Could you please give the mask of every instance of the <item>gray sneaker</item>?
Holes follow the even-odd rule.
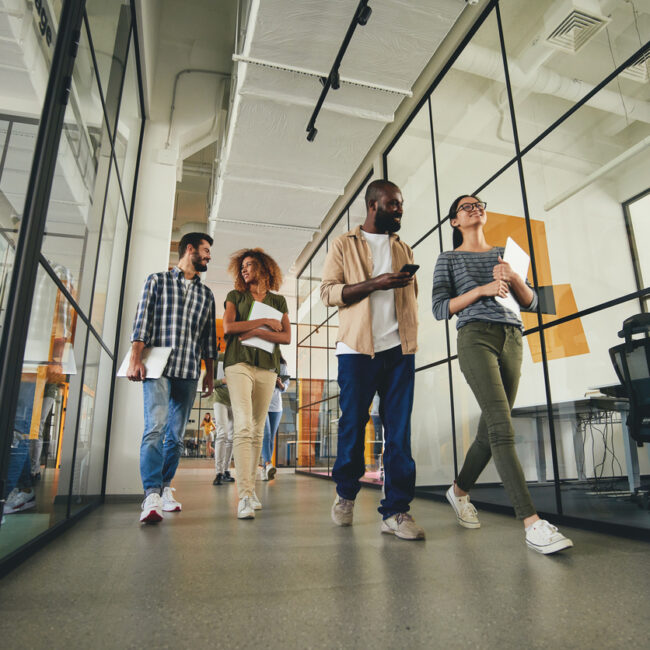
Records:
[[[416,524],[412,516],[407,513],[398,513],[383,520],[381,526],[381,532],[394,535],[402,539],[411,540],[421,540],[425,539],[425,533],[423,529]]]
[[[447,500],[455,511],[458,523],[462,526],[471,529],[480,528],[480,524],[475,507],[470,503],[469,494],[461,497],[455,496],[453,483],[446,493]]]
[[[334,523],[340,526],[350,526],[353,522],[353,510],[355,501],[342,498],[337,494],[331,510],[331,516]]]

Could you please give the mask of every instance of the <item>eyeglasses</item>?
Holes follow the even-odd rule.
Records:
[[[475,208],[482,209],[484,210],[488,204],[485,202],[475,202],[473,203],[466,203],[459,206],[456,212],[462,211],[471,212]]]

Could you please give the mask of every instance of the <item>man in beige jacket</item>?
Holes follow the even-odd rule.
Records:
[[[393,534],[402,539],[424,539],[424,532],[408,513],[415,487],[415,467],[410,448],[410,423],[414,386],[414,357],[417,339],[417,285],[413,276],[414,269],[402,270],[404,266],[413,264],[413,251],[395,234],[401,225],[403,200],[400,190],[395,184],[385,180],[376,180],[368,185],[365,197],[367,215],[364,224],[335,239],[326,258],[321,286],[321,297],[326,306],[339,308],[339,331],[337,343],[339,398],[342,413],[338,425],[337,457],[332,474],[336,484],[336,498],[331,511],[333,521],[340,526],[352,525],[354,500],[360,488],[360,479],[365,472],[364,435],[370,407],[375,391],[380,395],[380,414],[385,432],[384,469],[384,496],[378,509],[382,516],[381,532]]]

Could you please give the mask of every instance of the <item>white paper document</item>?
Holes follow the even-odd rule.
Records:
[[[172,350],[172,347],[149,347],[143,349],[142,356],[142,360],[146,370],[146,378],[149,379],[161,378]],[[130,347],[117,373],[117,377],[125,377],[129,366],[131,351]]]
[[[247,321],[265,318],[269,318],[278,320],[282,320],[284,314],[278,310],[264,303],[258,301],[254,301]],[[276,344],[258,337],[253,337],[242,342],[242,345],[258,348],[267,352],[273,353]],[[265,326],[262,329],[271,329]]]
[[[503,260],[509,264],[514,272],[517,273],[525,282],[530,262],[530,257],[512,238],[508,237],[504,251]],[[505,299],[496,295],[495,299],[498,303],[520,316],[520,305],[510,291]]]

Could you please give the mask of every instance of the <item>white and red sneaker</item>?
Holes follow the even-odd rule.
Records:
[[[180,512],[182,508],[181,503],[175,500],[173,493],[175,490],[175,488],[168,487],[164,487],[162,495],[162,510],[166,512]]]
[[[149,494],[142,503],[142,512],[140,516],[140,523],[157,523],[163,520],[162,511],[163,504],[161,497],[158,493],[154,492]]]

